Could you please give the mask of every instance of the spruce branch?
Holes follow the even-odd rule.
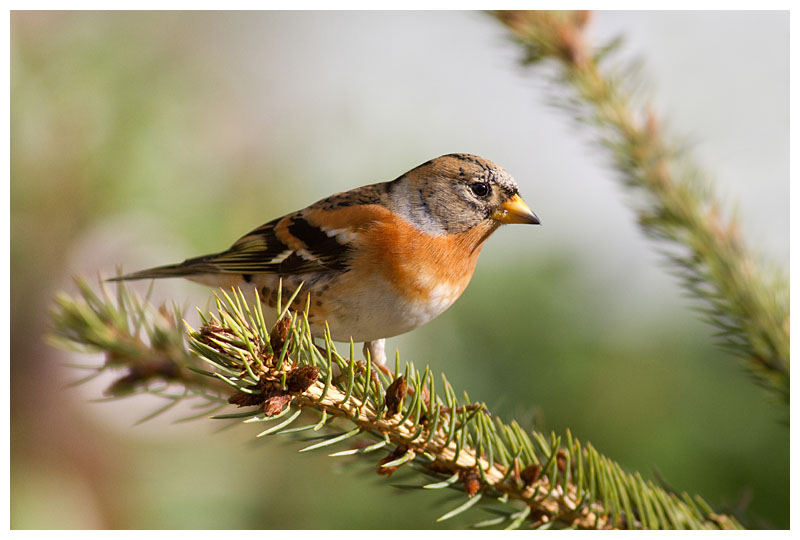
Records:
[[[200,312],[202,324],[197,330],[179,325],[180,313],[155,308],[119,285],[114,298],[102,288],[98,295],[84,282],[78,281],[80,297],[60,296],[53,316],[55,343],[105,354],[105,361],[95,371],[126,370],[125,374],[106,391],[112,398],[145,392],[167,400],[167,404],[146,417],[151,418],[185,399],[201,399],[199,417],[216,413],[228,403],[244,410],[217,414],[211,418],[261,426],[257,436],[313,434],[301,452],[323,450],[333,457],[365,455],[384,450],[389,453],[377,462],[377,474],[390,476],[400,467],[410,467],[428,480],[412,487],[424,490],[454,489],[464,493],[464,501],[438,518],[443,521],[479,506],[497,516],[475,523],[474,527],[593,528],[608,529],[629,528],[728,529],[741,527],[734,518],[715,512],[699,497],[669,492],[638,474],[625,473],[622,467],[572,436],[526,432],[515,420],[507,424],[490,413],[483,404],[459,397],[443,374],[440,381],[428,367],[422,370],[396,357],[394,372],[355,359],[352,342],[348,356],[340,355],[327,332],[321,345],[314,342],[305,311],[290,311],[290,306],[302,305],[299,289],[285,302],[278,300],[275,325],[268,327],[258,296],[252,306],[240,290],[216,294],[216,312]],[[309,424],[293,425],[310,415],[317,416]]]
[[[709,182],[680,147],[665,136],[659,119],[649,106],[638,107],[633,104],[645,101],[635,89],[628,70],[608,68],[606,58],[620,41],[595,49],[588,46],[585,31],[589,18],[589,12],[515,11],[498,11],[491,13],[509,29],[526,54],[525,63],[534,64],[549,61],[558,67],[555,84],[570,91],[561,104],[580,122],[592,128],[598,141],[608,150],[623,184],[640,195],[641,202],[636,210],[639,224],[648,236],[657,239],[685,289],[703,304],[698,308],[708,322],[717,327],[722,346],[747,359],[746,365],[758,381],[789,404],[789,318],[788,283],[782,274],[768,280],[741,238],[738,222],[732,217],[726,218]]]

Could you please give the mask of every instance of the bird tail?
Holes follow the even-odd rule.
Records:
[[[143,270],[120,276],[110,278],[106,281],[121,281],[178,277],[186,277],[198,274],[211,273],[220,273],[220,268],[208,261],[209,257],[205,256],[187,260],[181,263],[161,266]]]

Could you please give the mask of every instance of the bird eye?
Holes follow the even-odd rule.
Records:
[[[484,182],[475,182],[470,185],[470,188],[474,195],[478,197],[485,197],[489,192],[489,185]]]

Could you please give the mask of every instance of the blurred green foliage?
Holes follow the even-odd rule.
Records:
[[[150,426],[128,427],[133,420],[158,404],[90,404],[103,385],[77,390],[64,387],[80,374],[61,365],[72,357],[43,345],[48,307],[56,290],[67,286],[70,273],[112,272],[118,262],[138,267],[164,260],[135,260],[134,255],[174,237],[190,245],[174,259],[223,247],[251,227],[330,193],[325,179],[298,178],[294,162],[308,158],[308,148],[288,154],[246,143],[231,120],[246,117],[228,91],[237,81],[220,81],[210,61],[172,29],[185,21],[179,13],[17,13],[12,14],[11,71],[11,527],[16,528],[423,528],[464,526],[463,520],[436,524],[435,518],[456,503],[430,504],[432,495],[394,490],[388,484],[403,484],[402,472],[387,481],[362,462],[296,454],[297,444],[253,440],[255,433],[244,426],[218,433],[205,421],[174,427],[159,419]],[[688,308],[666,313],[658,305],[640,306],[622,290],[597,282],[586,259],[571,252],[538,253],[536,258],[496,256],[489,243],[468,292],[447,314],[415,332],[389,342],[407,359],[447,372],[453,384],[506,418],[528,419],[531,427],[573,432],[631,470],[658,471],[672,488],[700,494],[720,509],[739,512],[746,527],[789,527],[789,443],[785,420],[729,355],[712,346],[711,332]],[[236,31],[229,18],[192,15],[190,21],[211,31]],[[265,454],[285,460],[281,469],[266,468]],[[368,169],[361,172],[364,184],[374,180]],[[291,181],[292,194],[278,186]]]

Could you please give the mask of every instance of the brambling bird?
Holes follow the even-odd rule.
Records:
[[[322,337],[327,320],[332,340],[364,342],[364,353],[380,365],[385,365],[384,339],[407,332],[439,316],[463,293],[472,276],[482,245],[499,226],[512,223],[539,224],[539,220],[521,198],[515,180],[502,168],[488,160],[470,154],[451,154],[432,159],[392,181],[364,186],[332,196],[254,229],[225,251],[114,278],[120,280],[182,277],[215,287],[256,287],[263,302],[275,307],[279,283],[293,292],[303,282],[303,292],[295,301],[294,309],[302,309],[310,293],[309,321],[313,336]]]

